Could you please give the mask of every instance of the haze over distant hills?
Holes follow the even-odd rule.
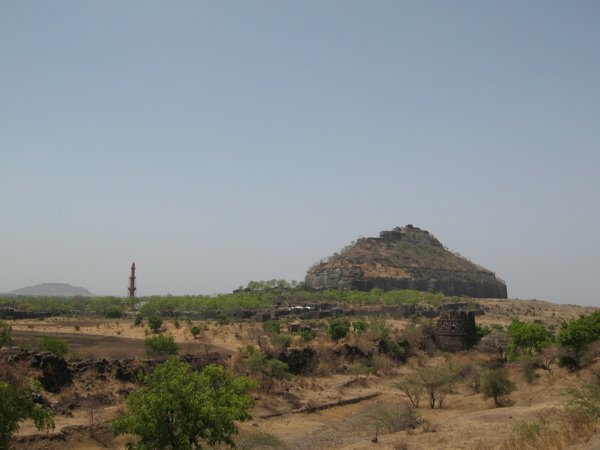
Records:
[[[73,286],[66,283],[43,283],[38,285],[21,288],[8,293],[9,295],[26,296],[58,296],[62,297],[77,296],[83,296],[92,297],[96,295],[83,287]]]

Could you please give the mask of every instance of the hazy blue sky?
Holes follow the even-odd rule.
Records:
[[[600,306],[600,179],[600,3],[596,1],[205,1],[0,1],[0,292],[44,282],[63,282],[83,286],[98,294],[125,295],[130,262],[138,263],[139,295],[225,292],[254,279],[303,279],[307,267],[357,238],[409,223],[429,230],[449,248],[496,272],[508,284],[509,296]]]

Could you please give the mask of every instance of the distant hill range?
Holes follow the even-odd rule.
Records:
[[[374,288],[380,288],[384,290],[401,289],[412,289],[424,291],[441,292],[449,296],[470,296],[480,298],[507,298],[507,285],[492,272],[455,253],[450,252],[432,235],[427,231],[408,225],[404,227],[397,227],[390,231],[382,231],[379,237],[360,238],[344,249],[309,269],[305,279],[306,284],[315,288],[330,289],[359,290],[368,291]]]
[[[38,285],[21,288],[8,293],[8,295],[25,296],[53,296],[62,297],[79,296],[92,297],[96,295],[82,287],[74,286],[64,283],[43,283]]]

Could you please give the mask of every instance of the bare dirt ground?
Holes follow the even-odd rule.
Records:
[[[498,447],[513,432],[515,425],[542,417],[552,417],[562,410],[568,388],[576,387],[585,377],[585,373],[575,374],[554,365],[551,372],[541,371],[533,383],[527,383],[516,366],[511,368],[511,378],[518,388],[510,397],[512,406],[497,409],[491,400],[470,392],[464,384],[459,383],[447,398],[442,409],[429,410],[424,399],[418,411],[423,421],[417,428],[393,433],[380,428],[377,442],[372,442],[377,430],[376,410],[385,405],[407,404],[407,400],[393,383],[416,367],[417,361],[412,358],[407,365],[397,365],[377,375],[338,374],[326,376],[297,377],[276,386],[273,393],[255,392],[256,405],[253,410],[253,420],[240,424],[239,448],[337,449],[447,449],[487,450]],[[74,319],[53,318],[43,320],[12,321],[15,339],[20,344],[37,335],[59,335],[69,342],[72,353],[85,357],[117,359],[144,356],[143,339],[151,335],[146,327],[134,327],[131,320]],[[76,408],[69,414],[56,414],[56,426],[50,436],[37,432],[30,422],[23,423],[14,443],[15,449],[124,449],[128,437],[113,438],[108,426],[109,421],[121,413],[125,401],[123,396],[119,401],[98,411],[95,420],[99,424],[92,437],[89,428],[89,415],[84,409]],[[215,350],[230,353],[253,341],[261,325],[252,322],[238,323],[221,326],[209,321],[195,322],[203,331],[196,341],[189,332],[191,323],[182,321],[178,328],[171,320],[163,325],[165,333],[173,336],[182,346],[182,352],[199,353]],[[485,315],[477,317],[477,323],[508,325],[513,318],[528,321],[538,320],[558,326],[561,321],[575,318],[595,310],[574,305],[557,305],[536,300],[480,300]],[[294,412],[303,408],[369,396],[373,397],[363,401],[310,413]],[[600,448],[600,433],[596,432],[589,440],[570,447],[574,450],[588,450]],[[485,356],[472,351],[453,355],[458,362],[479,359]],[[123,385],[107,383],[101,388],[116,398]],[[410,322],[402,320],[389,320],[391,328],[402,329]],[[443,357],[437,356],[427,363],[442,363]],[[60,396],[49,396],[56,401]]]

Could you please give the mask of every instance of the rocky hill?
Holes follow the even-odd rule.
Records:
[[[382,231],[379,237],[361,238],[356,242],[308,270],[305,281],[307,285],[317,288],[368,290],[379,288],[386,290],[397,289],[411,289],[440,292],[449,295],[465,295],[481,298],[507,298],[507,285],[492,272],[448,250],[432,235],[427,231],[409,225],[388,231]]]
[[[43,283],[33,286],[26,287],[10,292],[9,295],[28,296],[56,296],[60,297],[81,296],[91,297],[96,295],[82,287],[74,286],[64,283]]]

